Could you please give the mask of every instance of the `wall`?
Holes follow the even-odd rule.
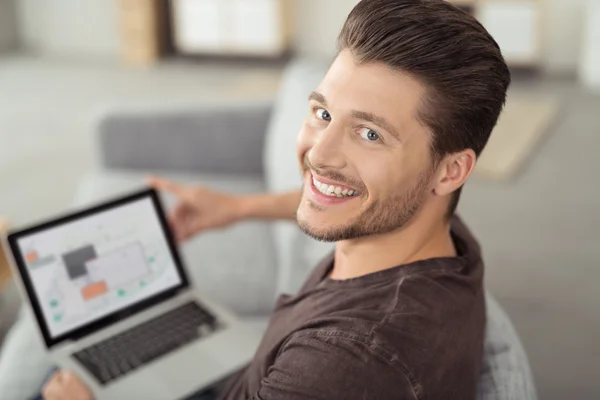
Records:
[[[597,2],[588,12],[586,16],[585,37],[582,54],[582,61],[579,70],[582,80],[589,88],[600,92],[600,46],[597,44],[600,43],[600,2]]]
[[[541,29],[543,48],[543,67],[550,72],[565,73],[575,72],[580,58],[582,30],[586,2],[595,0],[538,0],[543,3],[542,10],[543,25]],[[295,44],[301,52],[309,54],[329,54],[333,51],[337,34],[346,16],[358,0],[327,0],[327,2],[320,0],[294,0],[294,9],[297,16]]]
[[[542,29],[543,51],[544,66],[548,71],[555,72],[576,72],[581,55],[584,20],[586,5],[589,1],[600,1],[598,0],[545,0],[543,15],[544,25]]]
[[[26,47],[39,50],[44,53],[59,55],[92,56],[104,56],[117,57],[119,52],[119,42],[116,6],[118,0],[54,0],[50,1],[28,0],[19,0],[20,32],[22,40]],[[544,43],[544,67],[553,72],[576,72],[581,50],[580,42],[584,12],[583,6],[588,0],[539,0],[544,2],[542,35]],[[335,41],[338,32],[346,16],[358,0],[291,0],[294,18],[294,45],[303,54],[332,54],[335,47]]]
[[[294,25],[295,34],[294,39],[295,48],[302,54],[330,55],[334,53],[337,35],[343,24],[345,19],[358,0],[293,0],[293,9],[295,18]]]
[[[21,40],[25,48],[47,54],[71,57],[99,56],[104,57],[116,57],[119,53],[119,43],[116,5],[118,0],[54,0],[50,1],[30,0],[19,0],[19,19]]]
[[[16,10],[15,0],[0,0],[0,53],[4,53],[16,49],[18,42]]]

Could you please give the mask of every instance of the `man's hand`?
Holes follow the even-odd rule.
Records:
[[[184,186],[159,177],[149,177],[148,184],[153,188],[171,193],[176,197],[178,202],[169,217],[171,227],[178,241],[183,241],[204,230],[214,228],[222,228],[226,227],[242,218],[240,198],[235,196],[219,192],[200,186]]]
[[[58,371],[49,380],[44,387],[42,392],[44,400],[93,400],[94,398],[89,388],[73,373],[68,371]]]

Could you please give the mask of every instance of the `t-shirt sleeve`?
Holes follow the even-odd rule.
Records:
[[[417,400],[412,386],[401,369],[386,360],[374,348],[355,338],[332,335],[317,335],[303,336],[299,335],[289,340],[278,355],[274,363],[267,372],[267,376],[263,379],[257,393],[250,397],[250,400],[293,400],[371,399]]]

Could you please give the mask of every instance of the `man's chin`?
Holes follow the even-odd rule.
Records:
[[[313,202],[309,199],[303,199],[296,213],[296,221],[301,230],[307,235],[319,241],[328,242],[334,242],[350,238],[356,236],[356,227],[353,221],[357,220],[347,212],[342,213],[332,211]]]
[[[301,230],[308,236],[318,241],[325,242],[333,242],[337,241],[336,235],[332,235],[332,231],[328,229],[322,229],[317,228],[306,222],[298,219],[297,223]]]
[[[323,221],[323,216],[318,217],[305,215],[300,212],[298,212],[296,221],[301,230],[307,235],[318,241],[327,242],[335,242],[346,239],[348,228],[342,224],[338,224],[330,222]]]

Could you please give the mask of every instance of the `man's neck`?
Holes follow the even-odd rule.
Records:
[[[337,242],[336,246],[334,266],[330,274],[330,278],[340,280],[354,278],[421,260],[442,257],[456,257],[456,251],[450,233],[450,221],[432,218],[428,219],[422,215],[402,229],[390,233],[350,240]]]

